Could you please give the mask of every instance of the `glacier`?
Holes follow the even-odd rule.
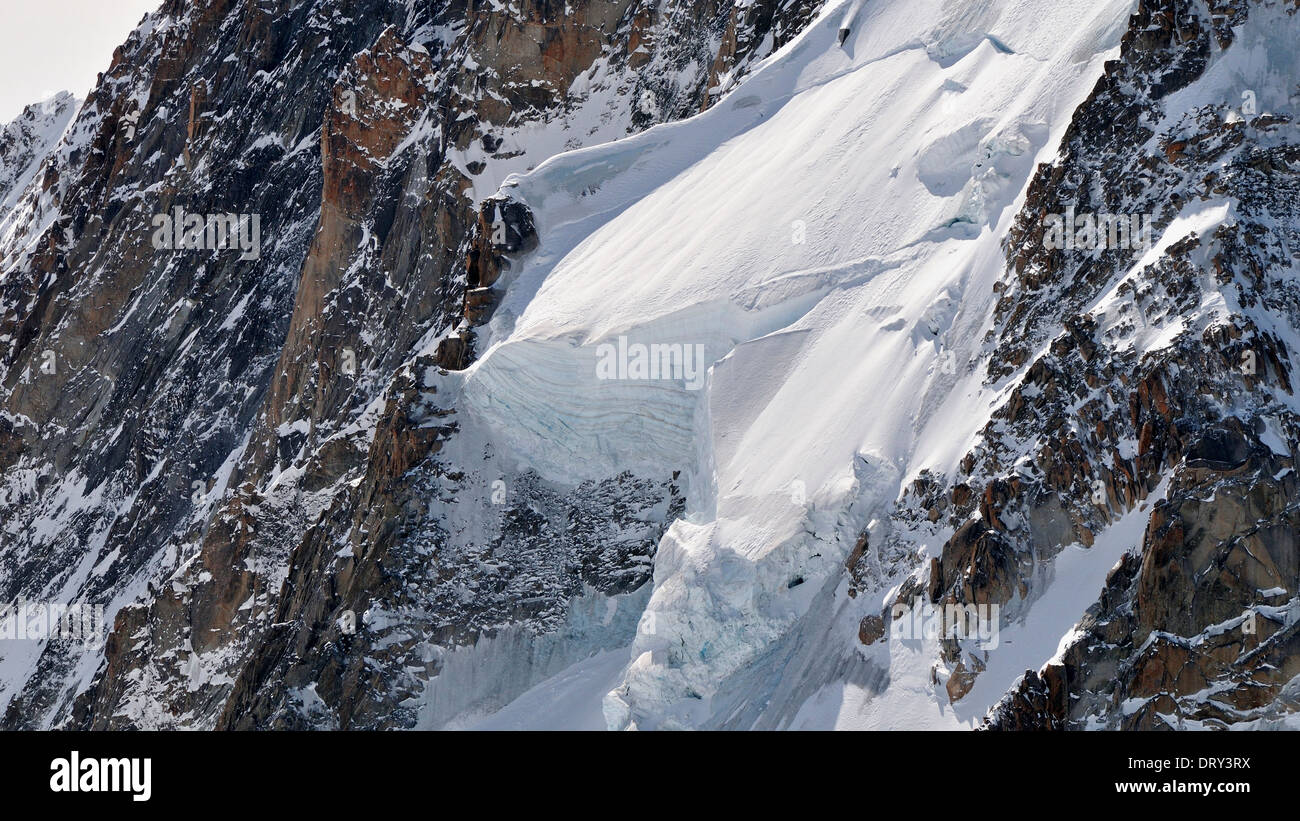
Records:
[[[598,477],[626,467],[653,474],[684,470],[689,488],[686,515],[671,526],[655,557],[653,593],[617,676],[607,650],[591,663],[613,684],[599,705],[611,729],[760,726],[811,728],[972,727],[1025,667],[995,668],[957,712],[927,678],[932,651],[852,647],[863,598],[850,603],[841,569],[860,532],[869,531],[873,545],[891,539],[888,512],[904,487],[924,471],[950,472],[1005,395],[976,374],[1005,260],[1000,246],[1035,164],[1050,160],[1073,111],[1115,54],[1131,2],[967,2],[827,3],[814,23],[705,113],[611,143],[559,155],[502,183],[501,194],[526,203],[536,216],[540,247],[513,270],[478,361],[454,377],[465,416],[529,468],[554,479]],[[632,341],[702,344],[711,367],[706,389],[692,393],[679,383],[597,380],[596,348],[623,336]],[[559,697],[586,718],[596,711],[592,671],[576,666],[520,698]],[[898,588],[894,577],[869,594],[877,610]],[[913,544],[914,556],[937,556],[939,543]],[[526,711],[512,711],[509,727],[527,727]],[[1091,551],[1088,560],[1109,567],[1105,551]],[[801,671],[797,682],[780,679],[785,666]]]

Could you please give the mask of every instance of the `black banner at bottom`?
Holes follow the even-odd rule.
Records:
[[[1242,806],[1291,806],[1294,739],[1291,733],[1092,734],[903,733],[623,733],[619,734],[399,733],[54,733],[0,733],[0,783],[9,802],[54,810],[109,808],[130,814],[185,811],[197,807],[216,812],[256,808],[259,814],[319,809],[336,812],[361,802],[377,813],[406,810],[440,812],[464,800],[483,802],[495,812],[515,806],[535,811],[546,805],[602,808],[636,807],[627,799],[680,794],[672,803],[683,808],[697,802],[735,809],[752,802],[774,816],[785,806],[855,803],[892,796],[921,810],[956,801],[975,810],[984,799],[987,809],[1117,806],[1180,806],[1193,799],[1215,813]]]

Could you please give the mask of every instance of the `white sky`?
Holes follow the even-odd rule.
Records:
[[[163,0],[0,0],[0,124],[13,119],[28,104],[68,89],[82,99],[94,84],[97,73],[108,69],[114,50],[136,26],[145,14],[161,6]]]

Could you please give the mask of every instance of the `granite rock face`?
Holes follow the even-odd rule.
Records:
[[[1096,598],[1042,669],[1028,670],[982,721],[987,729],[1178,729],[1270,726],[1295,710],[1297,580],[1300,540],[1294,458],[1300,426],[1292,388],[1300,297],[1294,278],[1300,186],[1296,136],[1300,84],[1256,109],[1255,93],[1208,79],[1251,46],[1234,42],[1275,25],[1293,26],[1300,9],[1292,2],[1223,2],[1205,6],[1174,0],[1144,0],[1136,6],[1119,52],[1074,116],[1054,162],[1038,166],[1004,248],[1007,255],[982,378],[1005,396],[954,476],[922,475],[903,495],[892,516],[901,528],[940,536],[940,554],[902,580],[890,607],[862,618],[860,642],[872,646],[890,629],[892,617],[918,596],[937,607],[999,607],[1002,626],[1032,629],[1051,585],[1071,584],[1054,567],[1065,547],[1095,549],[1101,539],[1121,555]],[[955,705],[970,692],[991,655],[979,642],[945,638],[930,674]],[[855,551],[849,562],[850,595],[870,586],[884,556],[906,567],[906,557],[886,545]],[[1102,224],[1101,215],[1150,218],[1158,244],[1140,240],[1140,223]],[[1194,215],[1229,204],[1232,218],[1198,231]]]
[[[1294,343],[1300,296],[1294,281],[1300,184],[1294,109],[1278,99],[1270,109],[1240,111],[1241,95],[1223,100],[1205,79],[1212,66],[1232,59],[1236,33],[1296,17],[1296,4],[1141,2],[1132,19],[1119,56],[1075,116],[1058,161],[1037,171],[1016,227],[1006,244],[1011,275],[1001,298],[989,378],[995,380],[1029,363],[1028,378],[1015,386],[962,481],[985,488],[974,552],[995,570],[981,574],[965,538],[948,544],[930,590],[965,602],[988,597],[1014,607],[1034,596],[1034,570],[1064,543],[1090,544],[1103,529],[1128,516],[1145,522],[1062,655],[1027,676],[989,715],[992,728],[1123,728],[1212,727],[1267,721],[1293,708],[1281,693],[1296,671],[1292,636],[1298,589],[1294,569],[1300,545],[1293,455],[1300,429],[1293,396]],[[1044,214],[1149,214],[1165,236],[1154,254],[1143,248],[1076,253],[1045,247]],[[1231,200],[1234,219],[1205,232],[1188,226],[1188,215]],[[1172,344],[1139,356],[1139,338],[1159,328]]]
[[[632,596],[647,580],[658,535],[682,507],[674,477],[612,476],[574,492],[457,452],[444,457],[459,428],[454,401],[429,391],[427,373],[473,362],[476,330],[494,308],[493,286],[515,255],[532,250],[531,214],[495,193],[503,179],[560,151],[624,136],[708,105],[712,65],[743,72],[776,46],[760,42],[769,27],[789,35],[807,20],[810,6],[739,24],[731,6],[681,2],[473,3],[169,0],[127,39],[79,112],[69,96],[29,109],[0,139],[0,198],[5,202],[0,295],[0,528],[0,598],[103,603],[113,624],[107,640],[91,648],[57,642],[6,654],[3,723],[9,727],[153,728],[235,726],[414,727],[410,698],[438,674],[437,653],[507,630],[562,631],[574,596]],[[208,224],[229,214],[238,228],[223,247]],[[183,247],[186,216],[203,220],[192,247]],[[736,25],[746,30],[743,68],[733,56]],[[176,231],[159,229],[158,215],[175,219]],[[437,340],[436,358],[412,354]]]
[[[16,119],[5,125],[0,136],[0,201],[7,209],[29,185],[40,167],[41,161],[56,145],[76,112],[78,100],[69,93],[63,92],[44,101],[27,106]]]
[[[542,224],[509,180],[562,152],[606,142],[709,109],[818,17],[818,0],[396,3],[389,0],[169,0],[129,37],[80,109],[68,95],[29,108],[0,138],[0,599],[103,605],[112,623],[102,642],[9,643],[0,648],[0,726],[11,728],[387,729],[441,727],[503,706],[538,682],[599,650],[629,647],[656,578],[655,554],[694,491],[681,473],[613,472],[569,486],[542,475],[488,436],[441,376],[475,366],[492,325],[509,326],[501,300],[528,256],[541,253]],[[1112,550],[1120,557],[1054,657],[1014,682],[982,721],[990,729],[1271,727],[1300,708],[1300,497],[1294,460],[1300,429],[1292,375],[1300,324],[1300,84],[1262,102],[1223,80],[1258,31],[1296,25],[1297,0],[1138,0],[1115,58],[1074,113],[1054,159],[1035,168],[1003,248],[983,350],[964,366],[998,402],[955,472],[924,471],[893,501],[881,539],[863,531],[823,599],[842,581],[855,635],[835,652],[880,651],[903,603],[997,609],[1006,628],[1039,620],[1065,551]],[[989,670],[990,653],[976,641],[943,639],[927,673],[940,704],[961,705]],[[803,646],[780,635],[760,663],[836,653]],[[875,692],[888,676],[852,660],[837,671]],[[766,670],[739,670],[762,693],[785,686]],[[1081,215],[1124,215],[1126,223],[1101,226]],[[918,559],[914,535],[941,545]]]

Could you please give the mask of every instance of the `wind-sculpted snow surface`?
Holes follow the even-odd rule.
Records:
[[[728,720],[716,704],[766,700],[768,681],[727,683],[792,631],[830,630],[825,656],[852,659],[856,619],[846,618],[844,564],[863,530],[883,546],[892,504],[921,471],[951,472],[1000,398],[974,374],[1003,264],[1000,244],[1034,164],[1050,158],[1070,118],[1115,50],[1130,3],[873,3],[858,11],[842,49],[835,42],[846,7],[829,6],[809,29],[709,112],[614,143],[557,157],[505,186],[536,215],[540,249],[519,267],[490,325],[482,357],[465,374],[465,405],[546,475],[635,463],[645,471],[686,471],[691,489],[685,516],[671,526],[656,555],[654,589],[623,680],[604,703],[611,727],[707,726]],[[702,345],[712,369],[706,389],[691,393],[681,381],[602,381],[596,348],[622,338],[639,343]],[[897,699],[920,698],[931,705],[930,724],[952,722],[920,685],[895,672]],[[805,689],[784,694],[795,703],[818,697],[817,686],[855,687],[814,678]],[[823,711],[800,719],[803,727],[856,721]],[[857,724],[889,727],[890,713],[871,711]]]

